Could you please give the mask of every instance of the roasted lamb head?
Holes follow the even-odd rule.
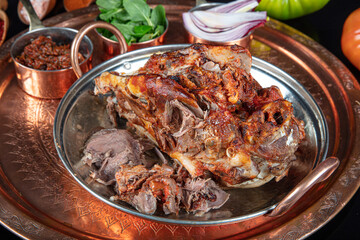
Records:
[[[218,46],[196,44],[184,49],[152,55],[145,65],[132,75],[120,75],[107,72],[95,79],[95,94],[113,93],[113,97],[109,102],[120,116],[127,119],[130,126],[136,129],[137,133],[150,139],[163,151],[181,163],[189,172],[193,178],[211,173],[214,179],[229,187],[254,187],[262,185],[275,177],[280,178],[286,175],[299,144],[305,136],[303,122],[295,118],[291,103],[285,100],[277,87],[262,88],[250,74],[252,58],[248,50],[239,46]]]

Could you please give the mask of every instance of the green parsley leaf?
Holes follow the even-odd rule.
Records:
[[[99,15],[99,17],[100,19],[108,22],[109,21],[114,17],[118,15],[119,14],[123,13],[127,14],[125,10],[121,8],[117,9],[108,10],[103,12]]]
[[[128,42],[129,42],[132,36],[133,35],[134,35],[133,29],[134,27],[130,25],[118,23],[113,23],[114,26],[119,29],[122,34],[126,40]]]
[[[159,36],[164,32],[166,24],[166,16],[164,7],[160,5],[151,10],[150,6],[146,2],[146,0],[96,0],[96,4],[98,5],[100,12],[98,19],[105,21],[112,24],[120,30],[128,44],[129,45],[136,42],[144,42]],[[103,29],[97,29],[103,36],[117,41],[114,35],[110,31]]]
[[[134,31],[134,35],[133,36],[137,37],[141,37],[145,35],[147,33],[152,30],[152,27],[147,25],[140,25],[138,26],[134,26],[133,31]]]
[[[153,27],[153,25],[150,19],[150,10],[151,10],[148,4],[142,0],[123,0],[123,3],[124,7],[128,13],[131,17],[132,21],[143,21],[147,22],[148,25]]]
[[[122,5],[122,0],[96,0],[96,3],[99,8],[101,8],[109,10],[113,10],[121,7]]]
[[[154,26],[161,25],[165,26],[166,24],[166,16],[164,7],[162,5],[158,5],[152,10],[151,15],[151,20]]]
[[[153,34],[149,33],[151,34],[146,34],[138,40],[140,41],[138,42],[143,42],[153,39]]]
[[[158,25],[155,30],[153,37],[154,38],[158,37],[165,31],[165,27],[161,25]]]

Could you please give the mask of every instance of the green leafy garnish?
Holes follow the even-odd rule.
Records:
[[[160,36],[165,31],[167,22],[165,10],[163,6],[159,5],[152,9],[150,7],[146,2],[146,0],[96,0],[96,3],[100,11],[99,19],[112,24],[120,30],[129,45],[132,43],[142,42],[150,40]],[[117,41],[115,36],[110,31],[103,29],[98,29],[99,33],[106,37]]]
[[[133,28],[134,34],[137,37],[141,37],[148,33],[148,32],[152,30],[152,27],[151,26],[143,25],[139,25],[141,26],[136,26]]]
[[[151,14],[151,18],[150,18],[152,22],[155,26],[160,25],[165,26],[166,24],[166,16],[164,7],[161,5],[157,5],[153,10]]]
[[[147,3],[142,0],[123,0],[123,4],[125,9],[131,17],[132,21],[139,22],[146,22],[149,26],[153,27],[153,25],[150,19],[150,12],[151,10]]]

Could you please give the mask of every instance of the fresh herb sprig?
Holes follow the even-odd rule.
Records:
[[[160,36],[165,31],[166,25],[166,15],[164,7],[160,4],[153,9],[146,3],[146,0],[96,0],[96,3],[100,11],[99,19],[112,24],[120,30],[129,45],[132,43],[142,42],[150,40]],[[116,37],[109,31],[105,29],[98,29],[99,33],[108,38],[117,41]]]

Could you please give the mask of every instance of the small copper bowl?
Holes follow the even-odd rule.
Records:
[[[14,63],[19,86],[28,94],[35,97],[49,99],[55,99],[62,98],[71,85],[78,79],[72,67],[66,69],[56,70],[38,70],[23,65],[16,60],[16,57],[20,55],[26,45],[30,44],[32,40],[40,36],[50,36],[54,42],[64,44],[70,44],[77,33],[77,30],[59,27],[48,27],[34,30],[26,33],[15,40],[11,47],[10,53]],[[84,56],[85,60],[80,64],[82,71],[88,72],[92,67],[91,62],[93,50],[93,45],[91,41],[88,37],[85,37],[81,44],[79,52]]]
[[[242,37],[242,38],[231,41],[225,41],[227,42],[221,41],[212,41],[201,38],[196,36],[191,33],[185,28],[187,35],[187,39],[189,43],[201,43],[205,44],[224,45],[232,45],[236,44],[246,48],[249,49],[250,47],[251,42],[253,38],[253,34],[252,36],[253,31],[249,32],[246,36]],[[205,3],[200,5],[199,5],[189,10],[191,12],[199,10],[207,10],[217,6],[221,5],[221,3]]]
[[[201,38],[197,37],[189,32],[187,30],[187,38],[189,43],[201,43],[205,44],[222,45],[232,45],[236,44],[246,48],[249,49],[250,47],[251,42],[253,38],[252,32],[251,32],[244,37],[236,40],[230,41],[225,42],[211,41]]]
[[[95,30],[97,38],[102,48],[102,52],[104,53],[102,56],[103,60],[107,60],[111,58],[120,54],[119,47],[119,43],[116,41],[110,39],[103,36],[96,30]],[[162,35],[154,39],[149,40],[144,42],[136,43],[131,43],[133,44],[127,46],[127,52],[132,51],[138,49],[161,45],[164,41],[165,36],[168,30],[168,20],[166,20],[166,26],[165,30]]]

